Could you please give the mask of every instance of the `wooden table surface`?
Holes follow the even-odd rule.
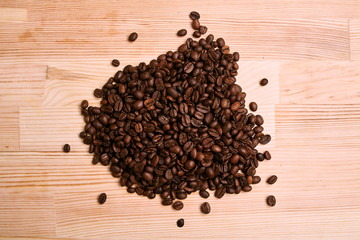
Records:
[[[360,5],[360,1],[312,0],[297,1],[289,0],[256,1],[250,0],[211,1],[201,0],[164,1],[119,0],[105,1],[61,1],[1,0],[0,6],[0,239],[9,239],[255,239],[360,239]],[[252,192],[226,196],[222,199],[208,198],[212,208],[211,214],[204,216],[198,209],[203,200],[195,193],[184,201],[185,207],[180,213],[161,205],[158,197],[152,200],[127,193],[110,174],[106,167],[90,165],[91,157],[78,136],[84,124],[79,113],[79,103],[84,99],[90,99],[91,104],[99,104],[92,94],[95,87],[101,87],[108,78],[118,70],[109,64],[113,58],[119,59],[122,66],[146,62],[169,50],[174,50],[186,39],[175,36],[178,29],[191,27],[188,15],[192,9],[201,12],[201,20],[216,37],[223,37],[232,50],[241,53],[240,67],[237,81],[248,94],[247,102],[256,101],[265,120],[265,131],[272,135],[273,142],[260,150],[270,150],[274,159],[261,163],[258,172],[264,181],[254,187]],[[277,198],[277,207],[270,208],[265,203],[265,197],[273,193]],[[280,178],[275,185],[266,185],[264,179],[275,173]],[[103,205],[98,205],[96,199],[100,192],[108,193],[108,201]],[[139,33],[138,41],[131,43],[125,41],[132,30]],[[72,145],[72,153],[66,154],[61,151],[64,143]],[[264,76],[271,82],[265,87],[259,87],[258,82]],[[185,218],[185,225],[182,229],[175,226],[178,218]]]

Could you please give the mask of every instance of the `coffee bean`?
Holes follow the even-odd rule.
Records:
[[[253,178],[252,176],[252,184],[258,184],[261,180],[262,179],[258,176],[254,176]]]
[[[103,97],[103,93],[101,89],[95,89],[94,92],[94,96],[98,98],[102,98]]]
[[[166,206],[171,205],[172,205],[173,201],[172,199],[168,198],[162,200],[162,204]]]
[[[201,33],[198,31],[194,31],[193,33],[193,37],[196,38],[197,38],[201,37]]]
[[[195,30],[199,30],[200,26],[200,23],[198,19],[194,19],[192,22],[192,28]]]
[[[268,79],[264,78],[260,81],[260,85],[263,86],[267,85],[268,83]]]
[[[271,158],[271,156],[270,152],[266,151],[264,152],[264,156],[266,160],[270,160]]]
[[[98,197],[98,201],[100,204],[104,204],[106,202],[107,198],[107,197],[106,193],[101,193]]]
[[[257,107],[258,108],[256,103],[255,102],[251,102],[249,105],[250,110],[254,112],[257,111]]]
[[[225,194],[226,192],[226,188],[224,187],[222,187],[216,190],[214,195],[215,195],[216,198],[222,198]]]
[[[120,64],[119,60],[115,59],[113,59],[111,63],[114,67],[118,67]]]
[[[63,151],[67,153],[70,152],[70,145],[69,144],[65,144],[63,147]]]
[[[191,20],[192,18],[192,20],[199,19],[200,18],[200,14],[197,12],[196,11],[192,11],[189,16]]]
[[[179,227],[183,227],[184,225],[184,219],[179,219],[177,222],[177,226]]]
[[[269,177],[266,182],[267,182],[267,183],[272,185],[273,184],[277,181],[277,176],[275,175],[273,175]]]
[[[81,103],[81,107],[82,109],[86,109],[88,106],[88,101],[87,100],[83,100]]]
[[[186,35],[187,34],[187,30],[186,29],[182,29],[177,32],[177,36],[181,37]]]
[[[174,208],[172,209],[179,210],[183,209],[184,205],[181,201],[175,201],[172,206]]]
[[[201,206],[201,208],[200,208],[202,213],[207,214],[209,214],[211,212],[211,208],[209,203],[208,202],[204,202]]]
[[[276,198],[272,195],[271,195],[267,197],[266,201],[268,205],[272,207],[276,205]]]
[[[205,190],[201,190],[200,193],[199,193],[202,198],[208,198],[210,196],[209,192],[208,192]]]
[[[262,135],[264,136],[260,137],[259,142],[264,145],[270,142],[271,140],[271,136],[269,135]]]
[[[206,34],[207,30],[208,30],[206,26],[202,26],[202,24],[199,28],[200,35],[201,34]]]
[[[130,34],[128,40],[131,42],[135,41],[138,37],[138,34],[135,32],[134,32]]]

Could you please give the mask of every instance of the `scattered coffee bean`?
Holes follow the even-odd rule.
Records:
[[[166,206],[171,205],[172,205],[173,201],[172,199],[168,198],[162,200],[162,204]]]
[[[249,105],[250,110],[254,112],[257,111],[257,107],[258,108],[256,103],[255,102],[251,102]]]
[[[204,202],[201,206],[201,212],[205,214],[209,214],[211,212],[211,208],[209,203],[208,202]]]
[[[113,59],[111,63],[114,67],[118,67],[120,65],[120,61],[116,59]]]
[[[199,30],[200,28],[200,23],[198,19],[196,19],[192,21],[192,28],[195,30]]]
[[[193,33],[193,37],[197,38],[201,37],[201,33],[198,31],[194,31]]]
[[[94,92],[94,96],[98,98],[102,98],[103,97],[103,93],[101,89],[95,89]]]
[[[277,176],[275,175],[270,176],[267,180],[267,183],[272,185],[273,184],[277,181]]]
[[[208,30],[206,26],[202,26],[202,24],[199,28],[199,32],[202,34],[206,34],[207,30]]]
[[[258,176],[254,176],[253,178],[252,176],[252,184],[258,184],[261,180],[262,179]]]
[[[266,201],[269,206],[271,206],[271,207],[276,205],[276,198],[272,195],[271,195],[267,197]]]
[[[187,34],[187,30],[186,29],[182,29],[177,32],[177,36],[181,37],[186,35]]]
[[[88,101],[87,100],[83,100],[81,103],[81,107],[82,109],[86,109],[88,106]]]
[[[175,201],[172,206],[174,208],[172,209],[179,210],[183,209],[184,205],[181,201]]]
[[[177,226],[179,227],[183,227],[184,225],[184,219],[179,219],[177,222]]]
[[[106,193],[103,193],[98,196],[98,201],[100,204],[104,204],[106,202],[107,198],[107,197]]]
[[[199,19],[200,18],[200,14],[198,12],[194,11],[192,11],[189,16],[192,20]]]
[[[268,79],[264,78],[260,81],[260,85],[263,86],[267,85],[268,83]]]
[[[271,160],[271,156],[270,152],[266,151],[265,150],[264,155],[265,159],[267,160]]]
[[[130,34],[128,40],[131,42],[135,41],[138,37],[138,34],[135,32],[134,32]]]
[[[209,192],[208,192],[205,190],[201,190],[200,193],[199,193],[202,198],[208,198],[210,196]]]
[[[70,145],[69,144],[65,144],[63,148],[63,151],[67,153],[70,152]]]

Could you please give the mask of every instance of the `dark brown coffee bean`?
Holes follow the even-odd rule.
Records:
[[[181,228],[182,227],[184,226],[184,219],[179,219],[177,222],[177,226]]]
[[[94,92],[94,96],[98,98],[102,98],[103,97],[103,93],[101,89],[95,89]]]
[[[271,156],[270,152],[266,151],[264,152],[264,156],[266,160],[270,160],[271,158]]]
[[[209,192],[208,192],[205,190],[201,190],[199,193],[202,198],[208,198],[210,196]]]
[[[275,175],[273,175],[269,177],[266,182],[267,182],[267,183],[272,185],[273,184],[277,181],[277,176]]]
[[[271,140],[271,136],[269,135],[262,135],[264,136],[260,137],[259,142],[264,145],[270,142]]]
[[[268,205],[272,207],[276,205],[276,198],[272,195],[271,195],[267,197],[266,201]]]
[[[226,189],[227,188],[223,187],[221,188],[220,188],[216,190],[214,195],[215,195],[216,198],[221,198],[225,195],[226,191]]]
[[[260,85],[263,86],[267,85],[268,83],[268,79],[264,78],[260,81]]]
[[[83,100],[81,103],[81,108],[86,109],[88,106],[88,101],[87,100]]]
[[[173,201],[172,199],[168,198],[162,200],[162,205],[166,206],[171,205],[172,205]]]
[[[111,63],[113,65],[111,66],[118,67],[120,64],[119,60],[115,59],[113,59]]]
[[[106,202],[107,198],[107,197],[106,193],[102,193],[98,196],[98,200],[99,204],[104,204]]]
[[[194,19],[192,22],[192,28],[195,30],[199,30],[200,26],[200,23],[198,19]]]
[[[190,62],[186,64],[184,68],[184,72],[189,74],[190,73],[193,71],[194,67],[193,63]]]
[[[192,20],[199,19],[200,18],[200,14],[197,12],[196,11],[192,11],[189,16],[191,20],[192,18]]]
[[[262,179],[258,176],[254,176],[253,178],[252,176],[252,184],[258,184],[261,180]]]
[[[202,213],[207,214],[209,214],[211,212],[211,208],[209,203],[208,202],[204,202],[201,206],[200,208]]]
[[[202,37],[201,36],[201,35],[200,31],[194,31],[193,33],[193,37],[196,38]]]
[[[187,30],[186,29],[182,29],[177,32],[177,36],[181,37],[186,35],[187,34]]]
[[[179,210],[183,209],[184,205],[181,201],[175,201],[172,206],[174,208],[172,209]]]
[[[130,34],[128,40],[131,42],[135,41],[138,37],[138,34],[135,32],[134,32]]]
[[[208,30],[206,26],[202,26],[202,24],[199,28],[199,32],[202,34],[206,34],[207,30]]]
[[[250,186],[245,186],[241,189],[245,192],[248,192],[252,190],[252,187]]]
[[[67,153],[70,152],[70,145],[69,144],[65,144],[63,147],[63,151]]]
[[[251,102],[249,105],[250,110],[254,112],[257,111],[257,107],[258,108],[256,103],[255,102]]]

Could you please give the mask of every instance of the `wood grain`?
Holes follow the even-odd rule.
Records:
[[[345,104],[354,104],[359,103],[358,99],[360,98],[360,83],[359,79],[360,73],[359,62],[354,61],[350,62],[346,61],[308,61],[304,62],[291,62],[282,64],[280,78],[281,88],[280,95],[281,103],[294,104],[336,104],[340,103]]]
[[[360,0],[251,1],[173,1],[157,0],[153,1],[83,0],[47,1],[1,0],[0,5],[0,221],[0,239],[85,239],[249,239],[358,239],[360,235],[360,177],[359,145],[360,140]],[[237,82],[247,94],[247,104],[253,101],[258,102],[259,110],[253,114],[261,114],[265,120],[265,131],[273,136],[270,144],[257,147],[260,152],[271,151],[272,159],[260,163],[257,173],[263,180],[249,192],[226,196],[222,199],[208,198],[213,211],[208,215],[200,214],[199,206],[204,200],[194,193],[184,201],[185,207],[179,212],[161,205],[159,197],[152,200],[129,193],[119,185],[119,180],[110,176],[108,167],[91,165],[92,157],[78,135],[84,126],[78,103],[87,98],[91,105],[98,105],[100,101],[93,96],[93,90],[100,87],[118,70],[129,64],[135,65],[142,61],[146,62],[169,50],[175,50],[186,38],[176,38],[177,29],[190,28],[189,13],[192,9],[200,12],[202,21],[216,37],[223,36],[231,50],[241,52]],[[277,206],[272,208],[265,205],[265,197],[271,194],[277,196]],[[103,192],[109,194],[105,205],[98,205],[97,196]],[[280,178],[274,186],[264,182],[273,173]],[[140,33],[137,41],[129,44],[127,37],[133,31]],[[110,62],[115,57],[122,63],[119,68],[111,67]],[[175,227],[178,218],[185,218],[185,228]],[[70,143],[71,153],[61,152],[64,143]],[[258,82],[265,77],[269,79],[269,84],[262,88]]]
[[[351,54],[351,60],[360,60],[360,18],[356,19],[352,19],[349,21],[350,33]]]

